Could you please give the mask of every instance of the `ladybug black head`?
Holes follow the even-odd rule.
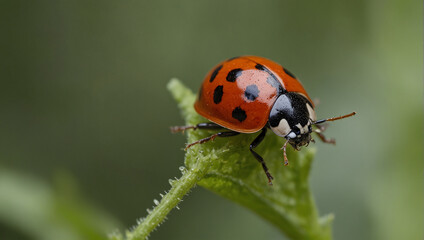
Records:
[[[302,146],[308,144],[311,140],[312,124],[315,120],[315,113],[311,104],[306,97],[298,93],[289,92],[279,96],[273,106],[270,113],[269,120],[269,125],[273,132],[282,137],[286,138],[293,147],[297,149]]]

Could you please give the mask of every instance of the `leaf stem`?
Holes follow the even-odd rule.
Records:
[[[128,231],[126,234],[126,239],[131,240],[142,240],[146,239],[153,230],[165,219],[168,214],[173,208],[177,206],[182,199],[189,191],[204,175],[205,169],[200,169],[206,167],[206,165],[200,165],[199,168],[188,170],[182,170],[183,174],[181,178],[176,180],[170,180],[172,187],[170,191],[164,196],[160,202],[152,211],[148,211],[149,213],[147,217],[143,219],[139,225],[135,227],[133,231]]]

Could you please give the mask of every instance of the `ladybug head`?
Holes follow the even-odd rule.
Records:
[[[306,97],[298,93],[289,92],[279,96],[271,109],[269,117],[269,125],[272,131],[279,136],[286,138],[289,143],[296,149],[300,147],[308,144],[311,140],[312,126],[316,119],[315,111],[313,109],[312,105]]]
[[[283,94],[278,97],[271,109],[268,122],[269,126],[273,132],[279,136],[283,137],[297,150],[304,145],[308,145],[310,141],[313,141],[311,137],[312,129],[312,125],[318,125],[328,121],[333,121],[338,120],[352,116],[356,114],[355,112],[337,117],[329,118],[320,120],[316,120],[315,112],[310,101],[306,97],[299,93],[288,92]]]

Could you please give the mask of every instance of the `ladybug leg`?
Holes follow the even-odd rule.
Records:
[[[325,126],[321,126],[321,124],[326,122],[339,120],[341,119],[350,117],[355,115],[356,113],[357,112],[352,112],[352,113],[344,115],[338,117],[334,117],[326,119],[319,120],[312,123],[312,125],[314,125],[318,128],[314,130],[314,131],[324,143],[328,143],[335,144],[335,139],[327,139],[322,133],[325,129],[326,128]]]
[[[282,148],[283,149],[284,159],[284,165],[286,166],[290,165],[289,164],[286,152],[286,148],[288,141],[287,139]]]
[[[207,123],[200,123],[196,125],[192,126],[175,126],[170,128],[172,133],[183,132],[186,130],[191,129],[195,130],[197,129],[214,130],[218,129],[222,129],[223,127],[219,125],[214,123],[209,122]]]
[[[269,182],[269,185],[272,185],[272,182],[273,178],[271,174],[269,172],[265,162],[263,158],[257,153],[253,150],[255,148],[262,142],[266,134],[267,129],[266,127],[262,129],[262,131],[254,140],[250,145],[250,150],[253,156],[260,162],[267,177]]]
[[[229,131],[227,132],[220,132],[212,135],[206,138],[201,139],[192,143],[188,144],[185,149],[186,150],[194,145],[199,144],[201,144],[212,140],[212,141],[217,137],[227,137],[234,136],[240,134],[239,132]]]
[[[321,133],[323,132],[318,129],[314,131],[318,136],[321,140],[322,142],[331,144],[335,144],[335,139],[331,138],[332,139],[328,139],[324,136],[325,135]]]
[[[327,123],[322,123],[324,124],[314,125],[320,132],[323,132],[327,129],[328,125]]]

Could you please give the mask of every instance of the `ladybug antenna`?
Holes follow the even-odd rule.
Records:
[[[338,120],[349,117],[353,116],[357,113],[356,112],[352,112],[352,113],[344,115],[337,117],[330,118],[326,119],[318,120],[312,123],[314,125],[323,123],[329,121],[333,121]]]

